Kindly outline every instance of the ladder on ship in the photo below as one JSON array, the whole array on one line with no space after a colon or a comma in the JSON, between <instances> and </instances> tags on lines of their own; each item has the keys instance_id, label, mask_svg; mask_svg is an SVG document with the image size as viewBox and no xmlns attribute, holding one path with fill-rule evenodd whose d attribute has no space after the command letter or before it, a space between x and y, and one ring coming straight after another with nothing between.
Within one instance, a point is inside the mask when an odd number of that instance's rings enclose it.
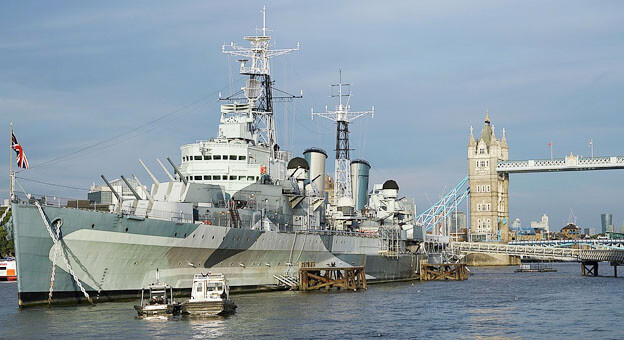
<instances>
[{"instance_id":1,"label":"ladder on ship","mask_svg":"<svg viewBox=\"0 0 624 340\"><path fill-rule=\"evenodd\" d=\"M239 228L240 226L240 216L237 208L237 204L235 200L231 200L228 202L228 206L231 218L230 220L231 222L231 227L235 228Z\"/></svg>"},{"instance_id":2,"label":"ladder on ship","mask_svg":"<svg viewBox=\"0 0 624 340\"><path fill-rule=\"evenodd\" d=\"M299 286L299 278L296 276L278 275L274 275L274 277L278 282L278 286L286 287L291 289L293 290L297 290Z\"/></svg>"}]
</instances>

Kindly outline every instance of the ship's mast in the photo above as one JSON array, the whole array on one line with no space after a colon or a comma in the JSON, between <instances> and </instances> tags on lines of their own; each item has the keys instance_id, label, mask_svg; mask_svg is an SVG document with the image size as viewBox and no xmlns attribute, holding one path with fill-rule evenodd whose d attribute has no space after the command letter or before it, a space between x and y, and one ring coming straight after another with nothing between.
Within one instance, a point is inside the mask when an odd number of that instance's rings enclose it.
<instances>
[{"instance_id":1,"label":"ship's mast","mask_svg":"<svg viewBox=\"0 0 624 340\"><path fill-rule=\"evenodd\" d=\"M246 98L253 107L254 123L254 129L258 136L258 142L262 143L270 147L271 151L271 158L275 158L277 141L275 129L273 106L272 81L270 75L270 66L269 59L277 56L282 55L299 50L299 42L296 48L284 49L270 49L270 43L271 37L266 35L267 31L266 22L266 10L264 6L262 11L263 19L262 35L246 36L243 38L250 43L251 47L242 47L232 42L230 45L224 45L222 49L223 53L234 55L243 58L238 60L240 63L240 74L249 76L246 87L242 89ZM230 96L224 100L235 100L234 96ZM301 98L296 96L290 96L290 98Z\"/></svg>"},{"instance_id":2,"label":"ship's mast","mask_svg":"<svg viewBox=\"0 0 624 340\"><path fill-rule=\"evenodd\" d=\"M336 139L336 150L334 192L334 201L337 206L353 206L353 202L350 165L349 130L349 123L365 115L370 114L374 118L374 105L370 111L365 111L351 112L349 103L351 94L350 85L342 83L341 74L341 70L339 73L339 83L332 85L332 93L331 97L338 97L338 104L335 110L331 111L326 108L326 112L316 112L312 109L311 113L313 119L315 115L337 122ZM346 104L343 104L343 97L346 97ZM337 94L333 93L337 90Z\"/></svg>"}]
</instances>

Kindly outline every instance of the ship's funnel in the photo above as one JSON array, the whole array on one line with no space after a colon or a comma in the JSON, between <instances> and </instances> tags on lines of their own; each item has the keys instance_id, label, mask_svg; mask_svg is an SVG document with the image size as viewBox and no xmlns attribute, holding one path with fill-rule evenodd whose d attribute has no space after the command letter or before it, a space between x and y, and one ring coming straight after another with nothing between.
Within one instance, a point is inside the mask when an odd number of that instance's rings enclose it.
<instances>
[{"instance_id":1,"label":"ship's funnel","mask_svg":"<svg viewBox=\"0 0 624 340\"><path fill-rule=\"evenodd\" d=\"M369 180L370 164L364 160L359 159L357 160L353 160L350 165L351 167L351 175L352 189L354 204L354 208L359 211L361 211L365 208L368 203L368 188Z\"/></svg>"},{"instance_id":2,"label":"ship's funnel","mask_svg":"<svg viewBox=\"0 0 624 340\"><path fill-rule=\"evenodd\" d=\"M310 167L309 175L309 179L313 187L317 190L319 195L323 197L325 189L325 165L327 157L327 153L323 149L317 148L310 148L305 150L303 154Z\"/></svg>"}]
</instances>

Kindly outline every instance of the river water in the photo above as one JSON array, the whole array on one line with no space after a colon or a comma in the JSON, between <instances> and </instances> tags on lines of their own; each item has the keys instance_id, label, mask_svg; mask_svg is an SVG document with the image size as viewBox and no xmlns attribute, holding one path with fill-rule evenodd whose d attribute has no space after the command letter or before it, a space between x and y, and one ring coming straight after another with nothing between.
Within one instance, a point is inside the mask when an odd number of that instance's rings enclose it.
<instances>
[{"instance_id":1,"label":"river water","mask_svg":"<svg viewBox=\"0 0 624 340\"><path fill-rule=\"evenodd\" d=\"M581 277L579 263L563 263L554 265L558 273L514 273L514 267L471 268L473 274L467 281L457 282L446 281L410 282L370 285L368 291L323 293L275 292L232 296L238 307L237 314L226 318L210 319L145 320L135 318L134 302L104 303L93 306L45 307L17 308L17 284L0 282L0 338L40 339L61 338L165 338L196 339L209 338L236 339L264 338L275 339L287 338L298 339L328 338L351 339L382 338L393 339L432 338L533 338L624 339L624 278L606 277L613 274L612 268L604 263L600 269L601 277Z\"/></svg>"}]
</instances>

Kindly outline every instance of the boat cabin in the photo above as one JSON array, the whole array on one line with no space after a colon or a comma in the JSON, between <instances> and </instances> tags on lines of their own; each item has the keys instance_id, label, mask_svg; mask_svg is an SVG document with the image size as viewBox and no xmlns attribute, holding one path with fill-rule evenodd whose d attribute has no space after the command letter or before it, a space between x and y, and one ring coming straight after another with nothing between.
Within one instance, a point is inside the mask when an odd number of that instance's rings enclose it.
<instances>
[{"instance_id":1,"label":"boat cabin","mask_svg":"<svg viewBox=\"0 0 624 340\"><path fill-rule=\"evenodd\" d=\"M195 274L193 282L191 297L190 301L219 301L229 299L229 288L223 274L213 274L210 273L206 274Z\"/></svg>"}]
</instances>

